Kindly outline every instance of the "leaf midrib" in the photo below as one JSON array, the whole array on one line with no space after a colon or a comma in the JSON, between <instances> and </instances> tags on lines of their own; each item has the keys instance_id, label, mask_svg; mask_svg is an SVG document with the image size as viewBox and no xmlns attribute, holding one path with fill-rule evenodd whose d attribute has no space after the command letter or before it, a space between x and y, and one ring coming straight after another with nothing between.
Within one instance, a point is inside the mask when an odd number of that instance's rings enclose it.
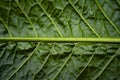
<instances>
[{"instance_id":1,"label":"leaf midrib","mask_svg":"<svg viewBox=\"0 0 120 80\"><path fill-rule=\"evenodd\" d=\"M120 43L120 38L0 38L0 42L1 41L5 42L4 41L10 42L8 41L15 42L95 42L108 43Z\"/></svg>"}]
</instances>

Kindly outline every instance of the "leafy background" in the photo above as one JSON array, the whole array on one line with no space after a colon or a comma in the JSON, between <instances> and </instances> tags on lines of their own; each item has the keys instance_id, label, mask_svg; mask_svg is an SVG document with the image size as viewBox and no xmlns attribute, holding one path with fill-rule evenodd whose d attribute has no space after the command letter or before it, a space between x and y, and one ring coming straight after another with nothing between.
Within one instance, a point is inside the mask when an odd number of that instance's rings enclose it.
<instances>
[{"instance_id":1,"label":"leafy background","mask_svg":"<svg viewBox=\"0 0 120 80\"><path fill-rule=\"evenodd\" d=\"M114 38L120 38L120 0L0 0L0 38L11 38L15 37L26 38L26 37L30 38L43 37L47 38L56 37L54 38L60 37L65 38L69 37L78 38L92 38L96 37L101 38L105 37ZM97 80L120 80L120 44L91 43L56 43L28 42L0 42L0 80Z\"/></svg>"}]
</instances>

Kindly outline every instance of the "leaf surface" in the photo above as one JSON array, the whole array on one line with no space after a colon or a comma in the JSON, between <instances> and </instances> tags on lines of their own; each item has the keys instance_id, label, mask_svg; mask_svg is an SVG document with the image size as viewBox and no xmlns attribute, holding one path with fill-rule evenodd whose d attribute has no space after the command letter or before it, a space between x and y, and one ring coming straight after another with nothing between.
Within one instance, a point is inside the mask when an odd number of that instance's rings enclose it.
<instances>
[{"instance_id":1,"label":"leaf surface","mask_svg":"<svg viewBox=\"0 0 120 80\"><path fill-rule=\"evenodd\" d=\"M120 39L120 0L0 0L0 38L6 38L10 39L15 38L19 38L23 39L28 38L34 39L41 38L48 38L48 39L52 38L56 39L57 38L69 38L67 39L74 38L74 39L81 38L86 38L84 39L91 38L99 38ZM112 43L113 40L109 40L111 43L95 42L56 42L46 43L48 42L29 42L31 41L25 42L13 42L8 40L7 42L0 41L0 80L58 80L120 80L120 43Z\"/></svg>"}]
</instances>

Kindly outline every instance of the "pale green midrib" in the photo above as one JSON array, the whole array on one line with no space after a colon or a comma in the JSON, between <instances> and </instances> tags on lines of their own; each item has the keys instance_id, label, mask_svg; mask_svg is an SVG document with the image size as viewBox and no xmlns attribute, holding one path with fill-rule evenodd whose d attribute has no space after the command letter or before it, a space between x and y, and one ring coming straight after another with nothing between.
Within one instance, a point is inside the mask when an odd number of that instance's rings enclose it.
<instances>
[{"instance_id":1,"label":"pale green midrib","mask_svg":"<svg viewBox=\"0 0 120 80\"><path fill-rule=\"evenodd\" d=\"M50 16L41 5L41 4L36 0L37 2L37 3L46 15L52 23L60 36L61 37L63 37L62 33L60 31L56 25L54 21Z\"/></svg>"},{"instance_id":2,"label":"pale green midrib","mask_svg":"<svg viewBox=\"0 0 120 80\"><path fill-rule=\"evenodd\" d=\"M116 43L120 43L120 38L0 38L0 41L6 41L10 42L8 41L19 42L107 42Z\"/></svg>"},{"instance_id":3,"label":"pale green midrib","mask_svg":"<svg viewBox=\"0 0 120 80\"><path fill-rule=\"evenodd\" d=\"M100 38L100 36L92 27L85 19L82 15L82 13L81 15L75 7L70 0L68 0L70 4L77 13L86 24L93 32L96 36Z\"/></svg>"},{"instance_id":4,"label":"pale green midrib","mask_svg":"<svg viewBox=\"0 0 120 80\"><path fill-rule=\"evenodd\" d=\"M120 32L116 25L113 23L104 11L101 7L97 0L95 0L96 3L98 7L102 13L105 17L110 23L119 34L120 34Z\"/></svg>"},{"instance_id":5,"label":"pale green midrib","mask_svg":"<svg viewBox=\"0 0 120 80\"><path fill-rule=\"evenodd\" d=\"M15 0L15 1L22 12L28 20L30 24L33 29L33 30L35 37L38 37L37 33L31 21L27 15L20 6L19 3Z\"/></svg>"},{"instance_id":6,"label":"pale green midrib","mask_svg":"<svg viewBox=\"0 0 120 80\"><path fill-rule=\"evenodd\" d=\"M104 71L111 62L116 56L119 52L120 51L120 47L116 52L108 61L103 67L100 71L93 79L94 80L96 80Z\"/></svg>"}]
</instances>

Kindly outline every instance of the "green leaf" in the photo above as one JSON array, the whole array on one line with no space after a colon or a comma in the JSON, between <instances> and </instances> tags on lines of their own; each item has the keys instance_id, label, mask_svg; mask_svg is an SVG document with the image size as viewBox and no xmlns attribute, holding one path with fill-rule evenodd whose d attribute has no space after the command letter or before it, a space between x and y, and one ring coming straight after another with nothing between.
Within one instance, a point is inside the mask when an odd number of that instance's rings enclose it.
<instances>
[{"instance_id":1,"label":"green leaf","mask_svg":"<svg viewBox=\"0 0 120 80\"><path fill-rule=\"evenodd\" d=\"M0 80L120 80L120 23L120 0L0 0Z\"/></svg>"}]
</instances>

